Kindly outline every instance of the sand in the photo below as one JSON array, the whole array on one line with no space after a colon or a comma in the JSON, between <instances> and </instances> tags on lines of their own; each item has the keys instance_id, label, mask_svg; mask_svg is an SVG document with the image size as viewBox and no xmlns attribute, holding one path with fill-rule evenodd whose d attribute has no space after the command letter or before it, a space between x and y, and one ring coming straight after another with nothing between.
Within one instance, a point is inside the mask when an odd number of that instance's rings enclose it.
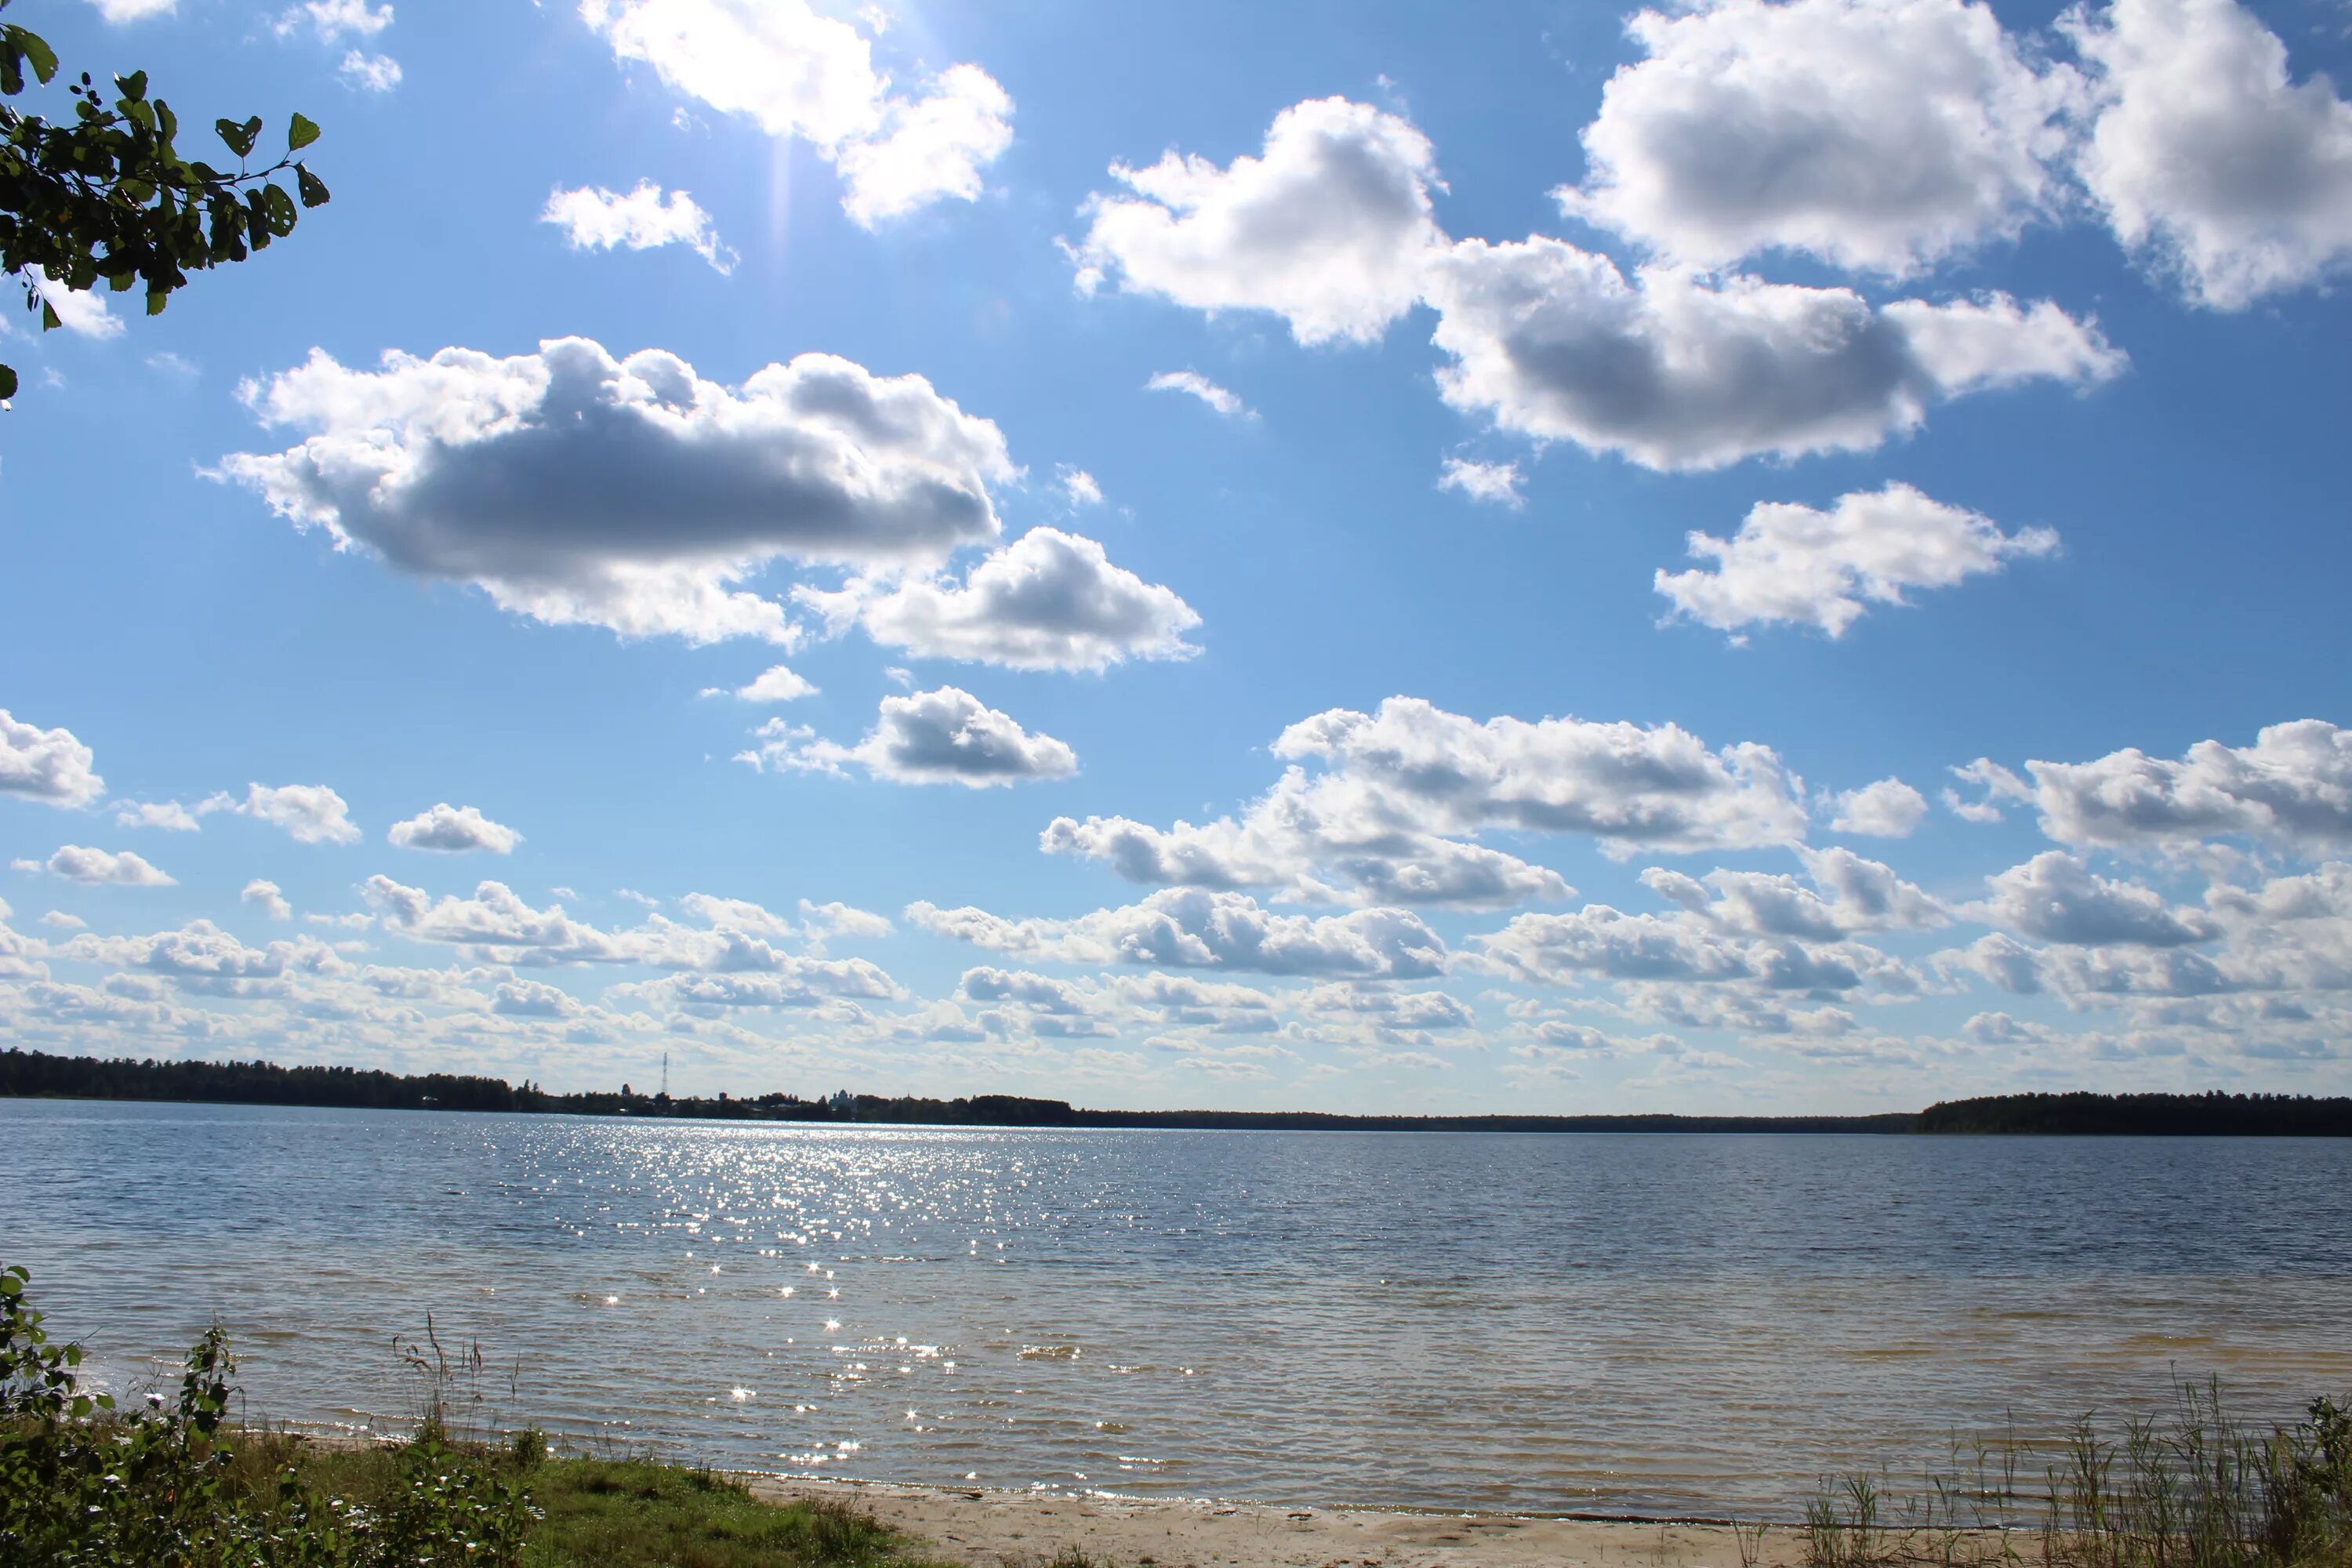
<instances>
[{"instance_id":1,"label":"sand","mask_svg":"<svg viewBox=\"0 0 2352 1568\"><path fill-rule=\"evenodd\" d=\"M1111 1568L1502 1568L1521 1564L1607 1564L1613 1568L1745 1568L1738 1532L1727 1524L1600 1521L1553 1517L1318 1509L752 1477L755 1494L778 1500L819 1497L850 1500L923 1544L929 1555L978 1568L1039 1568L1069 1548ZM1790 1568L1803 1562L1801 1530L1785 1525L1770 1528L1753 1552L1753 1568Z\"/></svg>"}]
</instances>

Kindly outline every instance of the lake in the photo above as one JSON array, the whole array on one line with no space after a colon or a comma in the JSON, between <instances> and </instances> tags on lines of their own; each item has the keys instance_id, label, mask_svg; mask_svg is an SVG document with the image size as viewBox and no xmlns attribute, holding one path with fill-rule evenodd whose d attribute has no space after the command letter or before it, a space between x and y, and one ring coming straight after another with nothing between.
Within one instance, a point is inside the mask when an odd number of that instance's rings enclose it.
<instances>
[{"instance_id":1,"label":"lake","mask_svg":"<svg viewBox=\"0 0 2352 1568\"><path fill-rule=\"evenodd\" d=\"M2174 1379L2218 1376L2242 1414L2274 1416L2352 1384L2352 1141L985 1131L820 1127L0 1100L0 1146L12 1176L0 1259L26 1264L53 1332L87 1341L100 1379L135 1389L215 1319L235 1336L250 1415L334 1430L398 1424L420 1397L391 1343L433 1323L445 1346L479 1342L487 1417L747 1468L1010 1487L1447 1508L1791 1516L1822 1473L1939 1461L1955 1436L2163 1405Z\"/></svg>"}]
</instances>

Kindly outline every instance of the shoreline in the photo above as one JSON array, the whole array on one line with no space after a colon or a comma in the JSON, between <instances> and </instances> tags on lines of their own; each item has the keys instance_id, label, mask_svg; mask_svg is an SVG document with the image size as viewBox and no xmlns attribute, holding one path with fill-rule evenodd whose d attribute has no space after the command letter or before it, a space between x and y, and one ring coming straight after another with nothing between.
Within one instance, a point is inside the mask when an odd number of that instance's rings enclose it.
<instances>
[{"instance_id":1,"label":"shoreline","mask_svg":"<svg viewBox=\"0 0 2352 1568\"><path fill-rule=\"evenodd\" d=\"M1806 1561L1801 1523L1769 1521L1761 1531L1724 1519L1265 1504L1202 1499L1137 1498L1105 1492L1020 1490L731 1471L762 1500L780 1502L849 1499L929 1554L971 1568L1032 1568L1079 1554L1093 1563L1192 1568L1493 1568L1523 1563L1616 1564L1625 1568L1796 1568Z\"/></svg>"}]
</instances>

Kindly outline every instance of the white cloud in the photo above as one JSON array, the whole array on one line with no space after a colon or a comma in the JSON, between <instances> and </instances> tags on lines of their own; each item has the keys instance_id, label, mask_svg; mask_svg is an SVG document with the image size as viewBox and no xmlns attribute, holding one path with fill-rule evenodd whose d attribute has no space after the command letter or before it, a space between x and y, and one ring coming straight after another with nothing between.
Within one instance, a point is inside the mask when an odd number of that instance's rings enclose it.
<instances>
[{"instance_id":1,"label":"white cloud","mask_svg":"<svg viewBox=\"0 0 2352 1568\"><path fill-rule=\"evenodd\" d=\"M2070 318L2047 300L2027 308L2002 295L1937 304L1904 300L1875 309L1853 290L1771 284L1745 275L1711 279L1667 266L1642 268L1630 283L1609 258L1542 237L1500 245L1465 239L1432 262L1427 297L1442 312L1433 341L1454 360L1438 374L1447 402L1538 440L1565 439L1660 469L1716 468L1752 456L1867 449L1921 423L1931 402L2035 378L2089 384L2118 374L2125 361L2091 325Z\"/></svg>"},{"instance_id":2,"label":"white cloud","mask_svg":"<svg viewBox=\"0 0 2352 1568\"><path fill-rule=\"evenodd\" d=\"M520 833L487 818L475 806L454 807L441 802L415 816L391 825L386 837L393 846L415 849L447 853L486 850L502 855L510 853L522 839Z\"/></svg>"},{"instance_id":3,"label":"white cloud","mask_svg":"<svg viewBox=\"0 0 2352 1568\"><path fill-rule=\"evenodd\" d=\"M2324 721L2309 719L2263 728L2251 747L2233 748L2213 739L2197 742L2178 761L2150 757L2133 747L2083 763L2028 762L2044 833L2061 844L2122 846L2182 844L2212 836L2242 835L2300 849L2352 847L2352 732Z\"/></svg>"},{"instance_id":4,"label":"white cloud","mask_svg":"<svg viewBox=\"0 0 2352 1568\"><path fill-rule=\"evenodd\" d=\"M355 844L361 837L359 828L349 820L347 804L335 789L323 785L291 784L273 787L250 783L245 800L226 808L281 828L299 843Z\"/></svg>"},{"instance_id":5,"label":"white cloud","mask_svg":"<svg viewBox=\"0 0 2352 1568\"><path fill-rule=\"evenodd\" d=\"M572 247L611 249L619 247L639 251L674 244L687 246L722 275L731 271L737 258L719 239L712 218L684 190L665 193L657 183L647 180L623 195L598 186L552 192L541 215L541 222L561 226Z\"/></svg>"},{"instance_id":6,"label":"white cloud","mask_svg":"<svg viewBox=\"0 0 2352 1568\"><path fill-rule=\"evenodd\" d=\"M106 22L118 25L173 13L178 0L89 0Z\"/></svg>"},{"instance_id":7,"label":"white cloud","mask_svg":"<svg viewBox=\"0 0 2352 1568\"><path fill-rule=\"evenodd\" d=\"M1907 837L1925 819L1928 804L1919 791L1898 778L1889 777L1851 791L1842 792L1831 799L1832 831L1874 837L1897 838Z\"/></svg>"},{"instance_id":8,"label":"white cloud","mask_svg":"<svg viewBox=\"0 0 2352 1568\"><path fill-rule=\"evenodd\" d=\"M174 879L131 851L113 853L91 847L67 844L55 851L44 865L51 875L85 884L142 887L167 887L176 885Z\"/></svg>"},{"instance_id":9,"label":"white cloud","mask_svg":"<svg viewBox=\"0 0 2352 1568\"><path fill-rule=\"evenodd\" d=\"M748 119L772 135L801 138L835 163L845 182L844 209L867 227L941 198L975 199L982 188L982 170L1010 146L1013 105L1002 87L977 65L953 65L912 95L898 93L873 63L871 41L847 21L818 15L803 0L581 0L583 18L609 42L617 58L650 63L667 85L719 111Z\"/></svg>"},{"instance_id":10,"label":"white cloud","mask_svg":"<svg viewBox=\"0 0 2352 1568\"><path fill-rule=\"evenodd\" d=\"M1398 116L1334 97L1294 104L1275 117L1260 157L1240 156L1226 167L1171 151L1146 169L1114 163L1109 172L1134 195L1092 196L1084 210L1089 230L1075 251L1082 288L1114 280L1125 290L1156 295L1201 310L1255 310L1281 314L1301 343L1372 339L1416 302L1424 257L1444 240L1432 216L1431 187L1439 186L1433 147L1418 130Z\"/></svg>"},{"instance_id":11,"label":"white cloud","mask_svg":"<svg viewBox=\"0 0 2352 1568\"><path fill-rule=\"evenodd\" d=\"M1654 584L1684 616L1728 633L1750 626L1786 623L1813 626L1835 639L1866 612L1867 603L1903 605L1906 588L1954 587L1969 575L1999 572L2010 557L2046 555L2058 548L2057 533L2045 528L2004 534L1988 517L1934 500L1912 487L1894 481L1879 491L1847 493L1824 511L1796 503L1759 502L1730 540L1696 531L1687 536L1690 555L1714 563L1677 574L1658 570Z\"/></svg>"},{"instance_id":12,"label":"white cloud","mask_svg":"<svg viewBox=\"0 0 2352 1568\"><path fill-rule=\"evenodd\" d=\"M14 795L65 807L89 806L104 795L104 780L94 772L94 752L63 727L46 730L16 719L8 710L0 708L0 794Z\"/></svg>"},{"instance_id":13,"label":"white cloud","mask_svg":"<svg viewBox=\"0 0 2352 1568\"><path fill-rule=\"evenodd\" d=\"M1255 417L1237 395L1196 372L1186 371L1156 373L1145 384L1146 391L1174 391L1195 398L1223 416Z\"/></svg>"},{"instance_id":14,"label":"white cloud","mask_svg":"<svg viewBox=\"0 0 2352 1568\"><path fill-rule=\"evenodd\" d=\"M847 185L843 209L856 222L870 228L941 199L976 200L985 187L982 171L1011 145L1013 102L998 82L975 65L961 64L945 70L920 98L890 100L881 135L844 144L835 159Z\"/></svg>"},{"instance_id":15,"label":"white cloud","mask_svg":"<svg viewBox=\"0 0 2352 1568\"><path fill-rule=\"evenodd\" d=\"M1751 935L1835 942L1853 932L1930 929L1948 923L1948 915L1939 902L1883 864L1841 847L1815 850L1799 848L1810 887L1787 875L1717 869L1701 879L1655 868L1644 872L1640 879L1654 892L1723 930Z\"/></svg>"},{"instance_id":16,"label":"white cloud","mask_svg":"<svg viewBox=\"0 0 2352 1568\"><path fill-rule=\"evenodd\" d=\"M742 700L768 704L787 702L817 693L818 688L785 665L779 664L771 667L744 686L735 689L732 695Z\"/></svg>"},{"instance_id":17,"label":"white cloud","mask_svg":"<svg viewBox=\"0 0 2352 1568\"><path fill-rule=\"evenodd\" d=\"M1103 504L1105 497L1099 484L1090 473L1073 465L1056 465L1055 484L1073 509Z\"/></svg>"},{"instance_id":18,"label":"white cloud","mask_svg":"<svg viewBox=\"0 0 2352 1568\"><path fill-rule=\"evenodd\" d=\"M1363 910L1328 918L1274 914L1244 894L1171 888L1150 895L1135 905L1097 910L1071 920L1009 920L971 907L943 910L925 901L909 905L904 914L910 924L996 952L1072 963L1155 965L1181 969L1217 968L1285 974L1365 978L1419 978L1437 974L1446 955L1444 942L1415 916L1401 910Z\"/></svg>"},{"instance_id":19,"label":"white cloud","mask_svg":"<svg viewBox=\"0 0 2352 1568\"><path fill-rule=\"evenodd\" d=\"M2065 151L2063 111L2081 83L2072 69L2028 65L1989 6L1955 0L1724 0L1669 13L1645 9L1628 20L1628 32L1647 58L1620 68L1606 86L1599 115L1581 133L1590 168L1583 185L1554 192L1567 213L1643 242L1662 257L1717 268L1772 249L1806 252L1848 268L1902 278L1991 238L2013 238L2055 195L2052 163Z\"/></svg>"},{"instance_id":20,"label":"white cloud","mask_svg":"<svg viewBox=\"0 0 2352 1568\"><path fill-rule=\"evenodd\" d=\"M2013 772L1982 756L1969 763L1949 768L1951 774L1963 783L1979 785L1982 794L1971 802L1948 786L1940 793L1946 807L1966 821L1982 826L2002 820L2002 802L2025 802L2033 799L2033 789Z\"/></svg>"},{"instance_id":21,"label":"white cloud","mask_svg":"<svg viewBox=\"0 0 2352 1568\"><path fill-rule=\"evenodd\" d=\"M2070 11L2059 23L2093 70L2097 105L2090 133L2076 160L2080 174L2121 242L2177 274L2190 298L2214 309L2237 310L2267 294L2319 281L2352 259L2352 110L2324 76L2294 82L2283 42L2235 0L2117 0L2100 12Z\"/></svg>"},{"instance_id":22,"label":"white cloud","mask_svg":"<svg viewBox=\"0 0 2352 1568\"><path fill-rule=\"evenodd\" d=\"M2218 928L2202 910L2169 909L2159 893L2142 886L2098 876L2074 856L2053 849L1986 879L1991 893L1982 912L1995 923L2046 942L2082 946L2125 944L2168 947L2201 942L2218 934Z\"/></svg>"},{"instance_id":23,"label":"white cloud","mask_svg":"<svg viewBox=\"0 0 2352 1568\"><path fill-rule=\"evenodd\" d=\"M1900 963L1867 945L1848 942L1807 942L1790 936L1757 936L1688 910L1667 916L1627 913L1598 903L1570 914L1518 914L1500 931L1471 938L1485 965L1505 976L1528 983L1571 986L1591 980L1647 985L1659 1001L1687 986L1727 986L1757 994L1796 993L1819 996L1839 995L1873 984L1906 987L1912 984Z\"/></svg>"},{"instance_id":24,"label":"white cloud","mask_svg":"<svg viewBox=\"0 0 2352 1568\"><path fill-rule=\"evenodd\" d=\"M1603 852L1621 858L1644 847L1672 851L1756 847L1801 840L1807 826L1801 784L1769 748L1749 744L1713 751L1679 727L1499 717L1482 723L1416 699L1390 698L1374 715L1338 709L1288 727L1272 749L1294 766L1241 816L1160 828L1122 817L1056 818L1040 836L1044 850L1103 861L1129 881L1218 889L1269 889L1286 900L1497 908L1573 896L1557 871L1470 840L1486 832L1584 833L1601 838Z\"/></svg>"},{"instance_id":25,"label":"white cloud","mask_svg":"<svg viewBox=\"0 0 2352 1568\"><path fill-rule=\"evenodd\" d=\"M254 879L246 885L240 894L240 902L260 907L271 920L283 921L291 919L292 910L278 884L263 879Z\"/></svg>"},{"instance_id":26,"label":"white cloud","mask_svg":"<svg viewBox=\"0 0 2352 1568\"><path fill-rule=\"evenodd\" d=\"M348 84L361 90L377 93L389 92L402 81L404 73L400 64L391 57L353 48L346 52L338 67L338 72Z\"/></svg>"},{"instance_id":27,"label":"white cloud","mask_svg":"<svg viewBox=\"0 0 2352 1568\"><path fill-rule=\"evenodd\" d=\"M1523 507L1526 500L1520 489L1522 477L1516 462L1492 463L1480 462L1450 456L1444 459L1438 482L1438 489L1457 490L1475 501L1502 504L1514 508Z\"/></svg>"},{"instance_id":28,"label":"white cloud","mask_svg":"<svg viewBox=\"0 0 2352 1568\"><path fill-rule=\"evenodd\" d=\"M818 739L811 730L772 720L758 731L763 743L738 757L757 766L839 774L853 763L877 779L901 784L953 784L977 788L1066 777L1077 771L1076 754L1058 738L1027 732L1013 719L956 687L943 687L931 691L881 699L876 727L855 747Z\"/></svg>"},{"instance_id":29,"label":"white cloud","mask_svg":"<svg viewBox=\"0 0 2352 1568\"><path fill-rule=\"evenodd\" d=\"M178 801L156 803L117 801L112 808L117 826L181 832L194 832L200 829L200 816L217 807L210 800L193 809Z\"/></svg>"},{"instance_id":30,"label":"white cloud","mask_svg":"<svg viewBox=\"0 0 2352 1568\"><path fill-rule=\"evenodd\" d=\"M384 31L394 21L394 8L389 3L371 7L364 0L306 0L282 13L272 26L278 37L288 37L308 26L320 42L330 44L341 41L345 37L372 37Z\"/></svg>"},{"instance_id":31,"label":"white cloud","mask_svg":"<svg viewBox=\"0 0 2352 1568\"><path fill-rule=\"evenodd\" d=\"M847 360L813 353L760 370L734 390L700 379L676 355L648 349L617 362L593 342L568 338L511 359L446 348L427 361L388 351L378 371L350 370L316 350L307 364L246 389L247 400L267 425L305 426L314 434L280 454L228 456L219 471L255 489L299 527L323 526L341 548L365 548L416 575L473 583L508 609L550 623L600 625L625 636L676 635L698 643L747 635L787 644L795 637L779 605L737 584L777 557L877 568L940 562L959 546L992 540L999 527L987 485L1015 475L996 426L964 413L919 375L880 378Z\"/></svg>"},{"instance_id":32,"label":"white cloud","mask_svg":"<svg viewBox=\"0 0 2352 1568\"><path fill-rule=\"evenodd\" d=\"M40 916L40 923L59 930L72 931L87 930L87 922L78 917L61 910L52 910ZM4 901L0 901L0 920L5 920L9 912Z\"/></svg>"},{"instance_id":33,"label":"white cloud","mask_svg":"<svg viewBox=\"0 0 2352 1568\"><path fill-rule=\"evenodd\" d=\"M1031 669L1102 669L1129 658L1181 659L1200 651L1182 638L1201 619L1177 594L1110 563L1100 543L1041 525L972 566L962 583L909 575L885 585L859 580L835 595L802 590L803 601L823 608L829 625L858 624L878 643L924 658L948 658Z\"/></svg>"},{"instance_id":34,"label":"white cloud","mask_svg":"<svg viewBox=\"0 0 2352 1568\"><path fill-rule=\"evenodd\" d=\"M111 313L104 298L94 290L77 290L51 279L43 268L34 268L29 274L35 289L65 330L79 335L103 341L120 336L126 327L122 319Z\"/></svg>"}]
</instances>

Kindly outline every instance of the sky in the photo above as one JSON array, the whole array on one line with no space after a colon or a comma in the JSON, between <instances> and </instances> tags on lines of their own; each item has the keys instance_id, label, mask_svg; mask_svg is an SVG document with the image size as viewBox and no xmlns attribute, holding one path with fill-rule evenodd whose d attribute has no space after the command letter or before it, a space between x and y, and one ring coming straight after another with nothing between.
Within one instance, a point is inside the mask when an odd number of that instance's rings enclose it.
<instances>
[{"instance_id":1,"label":"sky","mask_svg":"<svg viewBox=\"0 0 2352 1568\"><path fill-rule=\"evenodd\" d=\"M1434 1111L1865 1111L2038 1089L2352 1091L2352 549L2345 526L2352 202L2352 14L2336 0L2120 0L2064 9L1941 0L1714 0L1650 11L1592 4L824 5L813 0L17 1L73 73L145 70L187 124L307 112L332 202L253 260L201 275L156 319L106 295L64 296L59 331L10 310L0 353L22 375L0 449L0 1043L51 1051L483 1072L558 1087L712 1092L1034 1093L1091 1105Z\"/></svg>"}]
</instances>

